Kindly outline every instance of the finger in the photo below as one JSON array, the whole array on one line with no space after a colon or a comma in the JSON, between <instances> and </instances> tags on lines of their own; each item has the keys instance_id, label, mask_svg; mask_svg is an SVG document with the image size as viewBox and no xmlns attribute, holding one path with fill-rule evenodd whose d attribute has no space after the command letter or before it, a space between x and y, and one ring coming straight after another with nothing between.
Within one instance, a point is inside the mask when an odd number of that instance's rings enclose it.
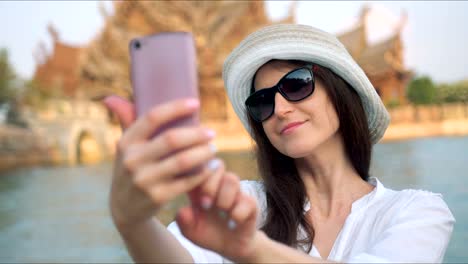
<instances>
[{"instance_id":1,"label":"finger","mask_svg":"<svg viewBox=\"0 0 468 264\"><path fill-rule=\"evenodd\" d=\"M220 187L221 182L224 174L225 174L225 166L223 161L219 159L211 160L209 165L211 169L215 169L212 175L209 177L198 187L199 199L198 203L203 209L207 210L211 208L216 197L217 192Z\"/></svg>"},{"instance_id":2,"label":"finger","mask_svg":"<svg viewBox=\"0 0 468 264\"><path fill-rule=\"evenodd\" d=\"M200 144L206 143L214 137L215 131L200 127L195 128L191 127L181 127L177 128L171 129L156 137L148 143L134 151L132 151L134 145L138 145L138 143L131 146L128 147L128 155L125 159L126 165L130 168L136 168L142 164L161 159L168 156L169 154L174 153L180 150ZM215 149L214 144L213 147Z\"/></svg>"},{"instance_id":3,"label":"finger","mask_svg":"<svg viewBox=\"0 0 468 264\"><path fill-rule=\"evenodd\" d=\"M239 179L234 173L226 172L223 177L215 202L216 207L226 211L230 210L234 203L240 191L240 183Z\"/></svg>"},{"instance_id":4,"label":"finger","mask_svg":"<svg viewBox=\"0 0 468 264\"><path fill-rule=\"evenodd\" d=\"M197 215L196 211L197 209L193 207L189 206L185 207L183 207L178 210L176 217L176 221L183 235L187 237L193 237L191 231L194 231L194 228L196 224L196 215Z\"/></svg>"},{"instance_id":5,"label":"finger","mask_svg":"<svg viewBox=\"0 0 468 264\"><path fill-rule=\"evenodd\" d=\"M199 101L195 99L180 99L156 106L137 119L133 125L128 128L121 141L124 146L133 142L136 142L148 139L156 131L163 126L169 123L185 117L187 117L195 113L199 107Z\"/></svg>"},{"instance_id":6,"label":"finger","mask_svg":"<svg viewBox=\"0 0 468 264\"><path fill-rule=\"evenodd\" d=\"M180 177L172 181L168 181L153 185L147 189L147 192L151 198L151 200L157 204L165 204L179 195L187 192L191 190L197 186L208 177L212 172L206 169L196 174L184 177Z\"/></svg>"},{"instance_id":7,"label":"finger","mask_svg":"<svg viewBox=\"0 0 468 264\"><path fill-rule=\"evenodd\" d=\"M117 115L118 118L122 129L126 129L134 122L135 118L135 109L133 104L127 100L118 96L114 95L110 95L112 96L107 96L103 101L104 105L112 112Z\"/></svg>"},{"instance_id":8,"label":"finger","mask_svg":"<svg viewBox=\"0 0 468 264\"><path fill-rule=\"evenodd\" d=\"M169 181L178 176L189 177L189 175L184 175L195 171L206 164L210 160L215 156L215 151L210 144L202 144L204 145L199 145L186 150L181 151L159 162L142 165L142 168L138 169L134 178L135 183L139 186L145 186L150 184L154 184L163 180L169 180Z\"/></svg>"},{"instance_id":9,"label":"finger","mask_svg":"<svg viewBox=\"0 0 468 264\"><path fill-rule=\"evenodd\" d=\"M234 220L237 224L241 224L251 219L256 217L257 211L257 209L256 200L252 197L243 193L241 193L233 208L232 209L229 214L231 219Z\"/></svg>"}]
</instances>

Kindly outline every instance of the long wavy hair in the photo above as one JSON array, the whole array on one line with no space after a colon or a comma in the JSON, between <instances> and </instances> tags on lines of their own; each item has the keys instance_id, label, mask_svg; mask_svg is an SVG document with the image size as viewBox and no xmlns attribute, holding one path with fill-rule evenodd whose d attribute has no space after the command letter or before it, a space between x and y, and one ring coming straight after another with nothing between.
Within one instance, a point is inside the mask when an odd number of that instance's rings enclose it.
<instances>
[{"instance_id":1,"label":"long wavy hair","mask_svg":"<svg viewBox=\"0 0 468 264\"><path fill-rule=\"evenodd\" d=\"M311 250L315 233L311 222L306 217L303 207L306 201L306 189L294 163L294 159L279 152L268 139L261 123L254 121L249 115L249 122L253 132L253 136L257 146L255 150L260 175L263 180L266 194L267 208L266 220L261 229L272 239L292 247L301 246L307 253ZM327 68L316 65L313 69L314 76L322 81L328 96L333 105L339 119L339 130L343 140L346 154L356 171L364 181L368 181L372 145L365 112L360 97L356 92L347 82ZM309 64L307 62L292 60L286 62L299 67ZM298 238L298 232L302 228L307 236ZM252 93L254 88L252 82Z\"/></svg>"}]
</instances>

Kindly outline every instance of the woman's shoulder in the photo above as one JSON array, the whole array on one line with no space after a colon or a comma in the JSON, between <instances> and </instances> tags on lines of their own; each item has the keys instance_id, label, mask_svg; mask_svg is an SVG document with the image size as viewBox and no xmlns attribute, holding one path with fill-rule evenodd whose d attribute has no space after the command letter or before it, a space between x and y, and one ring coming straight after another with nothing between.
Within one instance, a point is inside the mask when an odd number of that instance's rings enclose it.
<instances>
[{"instance_id":1,"label":"woman's shoulder","mask_svg":"<svg viewBox=\"0 0 468 264\"><path fill-rule=\"evenodd\" d=\"M394 190L385 188L381 195L380 199L376 199L376 203L373 203L383 211L392 212L390 211L398 212L399 215L419 215L423 217L428 216L444 216L448 218L454 218L448 206L444 200L442 194L420 189L412 189Z\"/></svg>"},{"instance_id":2,"label":"woman's shoulder","mask_svg":"<svg viewBox=\"0 0 468 264\"><path fill-rule=\"evenodd\" d=\"M347 262L386 262L391 263L400 262L441 263L452 233L455 220L441 194L423 190L407 189L398 191L384 188L377 188L377 192L370 201L369 207L362 206L367 210L359 210L358 217L351 218L360 221L352 226L353 232L348 233L348 239L351 235L353 240L348 240L354 251L350 251Z\"/></svg>"},{"instance_id":3,"label":"woman's shoulder","mask_svg":"<svg viewBox=\"0 0 468 264\"><path fill-rule=\"evenodd\" d=\"M405 189L400 191L400 199L407 201L406 206L407 209L412 211L413 214L424 214L427 216L443 216L454 219L452 214L450 210L441 193L436 193L429 191L425 190L409 189Z\"/></svg>"},{"instance_id":4,"label":"woman's shoulder","mask_svg":"<svg viewBox=\"0 0 468 264\"><path fill-rule=\"evenodd\" d=\"M447 206L445 202L441 193L436 193L431 191L419 189L407 189L399 190L387 189L383 198L390 202L404 207L416 204L436 203L442 205Z\"/></svg>"},{"instance_id":5,"label":"woman's shoulder","mask_svg":"<svg viewBox=\"0 0 468 264\"><path fill-rule=\"evenodd\" d=\"M442 194L424 190L411 189L395 190L385 188L382 184L378 183L375 195L366 209L359 212L366 217L356 218L362 221L358 229L363 239L361 244L372 248L373 254L390 262L423 262L428 263L441 262L450 239L452 233L455 220L449 208L443 198ZM358 262L364 262L360 258L352 260Z\"/></svg>"}]
</instances>

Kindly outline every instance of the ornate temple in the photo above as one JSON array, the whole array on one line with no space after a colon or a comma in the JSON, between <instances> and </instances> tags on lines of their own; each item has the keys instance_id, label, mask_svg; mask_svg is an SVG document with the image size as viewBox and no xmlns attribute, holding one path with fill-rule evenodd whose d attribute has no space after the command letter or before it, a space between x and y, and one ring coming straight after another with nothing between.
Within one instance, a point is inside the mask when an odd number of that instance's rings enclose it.
<instances>
[{"instance_id":1,"label":"ornate temple","mask_svg":"<svg viewBox=\"0 0 468 264\"><path fill-rule=\"evenodd\" d=\"M222 65L225 58L232 49L248 34L263 26L273 23L268 17L265 10L264 2L258 1L116 1L114 5L114 14L110 15L101 7L101 12L105 19L105 25L95 39L85 47L79 48L70 46L61 42L57 35L53 35L54 45L54 52L42 65L38 65L35 77L44 86L50 86L66 77L67 81L63 83L68 95L97 98L110 94L118 94L125 97L131 97L129 69L128 42L134 37L166 31L189 31L194 35L196 43L198 62L200 94L203 107L202 112L202 119L223 119L227 117L226 98L221 77ZM275 23L291 23L295 21L292 7L288 17Z\"/></svg>"},{"instance_id":2,"label":"ornate temple","mask_svg":"<svg viewBox=\"0 0 468 264\"><path fill-rule=\"evenodd\" d=\"M351 30L338 36L339 40L345 45L349 52L365 72L380 96L386 104L393 103L406 103L406 87L412 77L413 73L404 67L403 48L401 37L403 27L406 21L406 16L402 17L399 23L397 30L389 37L386 40L370 45L367 40L367 26L366 19L370 10L365 6L361 12L360 18L356 26Z\"/></svg>"},{"instance_id":3,"label":"ornate temple","mask_svg":"<svg viewBox=\"0 0 468 264\"><path fill-rule=\"evenodd\" d=\"M291 6L287 17L280 21L271 21L267 14L264 1L115 1L112 16L101 5L101 13L105 20L105 25L92 42L84 47L74 47L62 42L54 28L48 29L53 39L54 52L38 64L34 78L44 87L60 87L66 95L73 97L100 98L109 94L116 94L126 97L131 97L129 66L128 43L134 37L165 31L189 31L194 35L197 49L200 92L202 104L202 120L225 120L232 110L227 107L227 98L224 91L221 75L223 61L230 51L248 34L263 26L274 23L293 23L295 19L295 3ZM366 27L364 19L367 12L363 12L362 18L353 30L338 36L352 55L363 68L385 102L396 100L404 103L406 85L411 75L403 66L402 48L400 31L386 41L370 46L366 41Z\"/></svg>"},{"instance_id":4,"label":"ornate temple","mask_svg":"<svg viewBox=\"0 0 468 264\"><path fill-rule=\"evenodd\" d=\"M53 41L53 54L47 57L42 45L42 52L37 59L37 64L34 76L34 79L40 84L38 88L43 89L56 90L60 90L63 95L70 96L76 96L76 92L80 81L79 69L80 57L84 52L86 48L72 46L59 40L59 35L52 25L49 25L48 29Z\"/></svg>"}]
</instances>

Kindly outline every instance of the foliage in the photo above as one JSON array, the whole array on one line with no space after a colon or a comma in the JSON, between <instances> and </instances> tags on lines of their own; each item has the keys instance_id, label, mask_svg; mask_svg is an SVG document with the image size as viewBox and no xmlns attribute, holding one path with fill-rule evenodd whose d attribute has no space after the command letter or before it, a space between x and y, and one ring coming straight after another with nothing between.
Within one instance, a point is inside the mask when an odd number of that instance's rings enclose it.
<instances>
[{"instance_id":1,"label":"foliage","mask_svg":"<svg viewBox=\"0 0 468 264\"><path fill-rule=\"evenodd\" d=\"M24 89L21 98L22 103L37 108L41 108L45 105L46 101L52 97L54 97L49 93L45 91L47 91L46 89L42 89L40 85L37 81L33 80L30 80L25 84Z\"/></svg>"},{"instance_id":2,"label":"foliage","mask_svg":"<svg viewBox=\"0 0 468 264\"><path fill-rule=\"evenodd\" d=\"M407 96L410 102L417 105L428 104L434 103L436 98L436 88L432 80L428 76L419 77L415 78L409 83L407 91Z\"/></svg>"},{"instance_id":3,"label":"foliage","mask_svg":"<svg viewBox=\"0 0 468 264\"><path fill-rule=\"evenodd\" d=\"M386 107L389 109L398 108L396 107L400 106L400 101L397 99L392 99L386 102Z\"/></svg>"},{"instance_id":4,"label":"foliage","mask_svg":"<svg viewBox=\"0 0 468 264\"><path fill-rule=\"evenodd\" d=\"M4 48L1 48L0 51L0 104L6 103L10 101L14 98L16 94L15 92L16 90L14 86L14 82L16 78L16 75L9 61L8 51Z\"/></svg>"},{"instance_id":5,"label":"foliage","mask_svg":"<svg viewBox=\"0 0 468 264\"><path fill-rule=\"evenodd\" d=\"M450 84L442 84L438 85L437 90L437 100L442 103L449 103L462 102L467 103L468 101L468 80L464 80L462 81L457 82Z\"/></svg>"},{"instance_id":6,"label":"foliage","mask_svg":"<svg viewBox=\"0 0 468 264\"><path fill-rule=\"evenodd\" d=\"M6 120L8 124L15 125L21 127L26 127L28 126L21 113L20 106L19 106L17 101L15 100L13 100L9 102L9 111L8 111Z\"/></svg>"}]
</instances>

